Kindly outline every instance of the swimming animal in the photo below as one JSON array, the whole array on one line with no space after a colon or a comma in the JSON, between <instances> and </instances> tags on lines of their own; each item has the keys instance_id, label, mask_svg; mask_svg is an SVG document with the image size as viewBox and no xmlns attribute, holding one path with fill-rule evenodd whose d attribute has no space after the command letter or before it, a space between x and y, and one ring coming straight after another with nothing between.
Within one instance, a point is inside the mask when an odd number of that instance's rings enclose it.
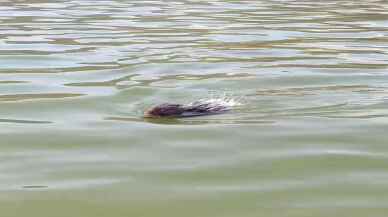
<instances>
[{"instance_id":1,"label":"swimming animal","mask_svg":"<svg viewBox=\"0 0 388 217\"><path fill-rule=\"evenodd\" d=\"M224 104L215 101L207 100L202 101L196 101L192 103L186 104L176 104L166 103L155 106L144 112L144 117L149 118L157 118L166 117L179 118L199 116L207 115L211 115L223 113L230 110L231 108Z\"/></svg>"}]
</instances>

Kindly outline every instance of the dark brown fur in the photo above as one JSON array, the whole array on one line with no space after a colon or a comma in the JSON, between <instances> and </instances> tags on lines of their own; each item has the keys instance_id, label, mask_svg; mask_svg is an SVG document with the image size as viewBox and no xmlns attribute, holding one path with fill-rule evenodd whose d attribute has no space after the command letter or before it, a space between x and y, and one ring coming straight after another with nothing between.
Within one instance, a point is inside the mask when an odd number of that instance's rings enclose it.
<instances>
[{"instance_id":1,"label":"dark brown fur","mask_svg":"<svg viewBox=\"0 0 388 217\"><path fill-rule=\"evenodd\" d=\"M165 103L154 107L148 110L144 113L144 116L149 118L162 117L188 117L205 115L209 115L221 113L226 111L229 110L226 106L213 104L211 103L206 103L197 102L187 105L177 104L173 104Z\"/></svg>"}]
</instances>

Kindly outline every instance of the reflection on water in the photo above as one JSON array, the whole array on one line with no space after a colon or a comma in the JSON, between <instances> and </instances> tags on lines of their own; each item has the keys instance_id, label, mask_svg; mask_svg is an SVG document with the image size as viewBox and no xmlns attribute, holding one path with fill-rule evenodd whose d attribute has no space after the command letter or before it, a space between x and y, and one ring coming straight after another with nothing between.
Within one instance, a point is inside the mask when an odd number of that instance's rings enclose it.
<instances>
[{"instance_id":1,"label":"reflection on water","mask_svg":"<svg viewBox=\"0 0 388 217\"><path fill-rule=\"evenodd\" d=\"M52 93L48 94L24 94L6 95L0 95L0 101L19 101L24 100L41 99L60 98L73 97L82 96L82 94L77 94L63 93L65 94L57 93Z\"/></svg>"},{"instance_id":2,"label":"reflection on water","mask_svg":"<svg viewBox=\"0 0 388 217\"><path fill-rule=\"evenodd\" d=\"M24 120L8 119L0 119L0 122L7 123L7 122L9 123L13 123L28 124L48 124L53 122L45 121L40 121L28 120Z\"/></svg>"},{"instance_id":3,"label":"reflection on water","mask_svg":"<svg viewBox=\"0 0 388 217\"><path fill-rule=\"evenodd\" d=\"M384 181L387 177L388 65L388 2L381 0L295 1L291 0L251 1L212 0L208 1L177 0L173 1L123 1L119 0L97 1L79 0L51 1L3 0L0 4L0 142L0 207L4 216L43 216L35 211L44 209L47 216L79 216L82 209L82 216L118 216L122 215L143 216L331 216L335 207L335 216L385 216L388 186ZM150 106L165 102L187 103L227 92L244 100L243 105L225 114L184 119L143 119L143 111Z\"/></svg>"}]
</instances>

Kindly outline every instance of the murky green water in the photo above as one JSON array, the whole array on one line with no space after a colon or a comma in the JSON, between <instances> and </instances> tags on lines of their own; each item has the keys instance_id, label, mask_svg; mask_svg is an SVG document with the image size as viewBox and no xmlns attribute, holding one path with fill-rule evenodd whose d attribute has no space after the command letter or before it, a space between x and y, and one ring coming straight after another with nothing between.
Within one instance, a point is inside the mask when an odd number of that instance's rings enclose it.
<instances>
[{"instance_id":1,"label":"murky green water","mask_svg":"<svg viewBox=\"0 0 388 217\"><path fill-rule=\"evenodd\" d=\"M95 217L147 216L229 217L269 217L386 216L388 204L388 2L368 0L356 1L242 1L222 0L200 1L183 0L169 1L88 1L84 0L62 1L25 1L2 0L0 4L0 211L2 217L66 217L70 216ZM244 103L228 114L187 119L147 121L141 118L143 109L161 102L187 102L225 93L240 99Z\"/></svg>"}]
</instances>

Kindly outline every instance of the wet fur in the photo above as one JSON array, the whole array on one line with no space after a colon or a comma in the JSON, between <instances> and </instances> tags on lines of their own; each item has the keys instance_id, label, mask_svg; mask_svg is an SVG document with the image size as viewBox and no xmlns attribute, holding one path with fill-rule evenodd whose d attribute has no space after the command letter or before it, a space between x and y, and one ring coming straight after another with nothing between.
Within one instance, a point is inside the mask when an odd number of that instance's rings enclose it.
<instances>
[{"instance_id":1,"label":"wet fur","mask_svg":"<svg viewBox=\"0 0 388 217\"><path fill-rule=\"evenodd\" d=\"M209 115L217 114L225 112L229 110L229 108L223 105L218 104L214 103L202 102L196 102L185 105L181 104L173 104L165 103L154 107L148 110L144 114L144 116L149 118L166 117L173 117L178 118L198 116Z\"/></svg>"}]
</instances>

